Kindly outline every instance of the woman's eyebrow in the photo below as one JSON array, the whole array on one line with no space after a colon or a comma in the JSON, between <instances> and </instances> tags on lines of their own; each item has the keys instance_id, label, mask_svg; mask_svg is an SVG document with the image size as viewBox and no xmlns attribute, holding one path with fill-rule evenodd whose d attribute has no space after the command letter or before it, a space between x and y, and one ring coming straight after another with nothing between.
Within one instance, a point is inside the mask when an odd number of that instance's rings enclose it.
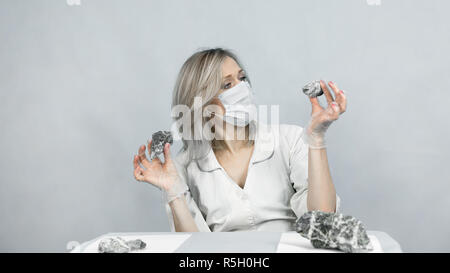
<instances>
[{"instance_id":1,"label":"woman's eyebrow","mask_svg":"<svg viewBox=\"0 0 450 273\"><path fill-rule=\"evenodd\" d=\"M228 75L222 78L224 78L224 79L228 78L232 76L232 74L230 74ZM241 70L239 70L238 74L244 71L243 70L242 68Z\"/></svg>"}]
</instances>

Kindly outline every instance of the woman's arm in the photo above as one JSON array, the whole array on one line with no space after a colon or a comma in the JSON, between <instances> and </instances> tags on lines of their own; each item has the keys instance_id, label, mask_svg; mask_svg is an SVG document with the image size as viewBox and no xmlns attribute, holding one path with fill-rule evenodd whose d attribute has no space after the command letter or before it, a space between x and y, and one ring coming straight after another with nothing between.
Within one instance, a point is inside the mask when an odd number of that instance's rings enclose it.
<instances>
[{"instance_id":1,"label":"woman's arm","mask_svg":"<svg viewBox=\"0 0 450 273\"><path fill-rule=\"evenodd\" d=\"M331 123L339 118L339 115L345 112L347 103L346 98L342 90L339 90L333 82L329 82L335 96L334 99L325 82L320 81L320 84L328 103L327 107L323 108L316 97L310 99L312 106L312 117L304 135L306 141L309 145L308 156L308 191L307 204L308 210L318 210L326 212L336 212L336 192L332 180L329 169L324 136L327 129Z\"/></svg>"},{"instance_id":2,"label":"woman's arm","mask_svg":"<svg viewBox=\"0 0 450 273\"><path fill-rule=\"evenodd\" d=\"M198 232L199 230L188 208L186 200L183 194L181 197L175 199L171 202L168 203L172 211L175 229L178 232Z\"/></svg>"},{"instance_id":3,"label":"woman's arm","mask_svg":"<svg viewBox=\"0 0 450 273\"><path fill-rule=\"evenodd\" d=\"M161 162L158 157L152 160L148 160L145 153L146 147L143 145L139 147L138 154L134 158L133 162L134 166L134 175L136 180L149 183L157 187L163 191L172 211L175 229L178 232L189 232L198 231L198 227L196 225L193 217L188 207L184 194L189 189L181 178L175 165L175 163L172 159L170 153L170 144L166 143L164 147L164 163ZM148 143L148 151L151 151L152 139Z\"/></svg>"},{"instance_id":4,"label":"woman's arm","mask_svg":"<svg viewBox=\"0 0 450 273\"><path fill-rule=\"evenodd\" d=\"M335 212L336 208L336 192L330 173L327 156L326 149L313 149L309 148L308 159L308 191L307 204L308 210L319 210L325 212Z\"/></svg>"}]
</instances>

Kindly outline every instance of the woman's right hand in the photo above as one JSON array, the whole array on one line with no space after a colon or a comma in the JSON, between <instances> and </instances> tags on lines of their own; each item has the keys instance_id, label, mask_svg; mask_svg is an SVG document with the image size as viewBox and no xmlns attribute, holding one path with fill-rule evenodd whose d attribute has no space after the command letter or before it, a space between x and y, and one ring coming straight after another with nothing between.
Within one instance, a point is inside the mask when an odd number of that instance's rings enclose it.
<instances>
[{"instance_id":1,"label":"woman's right hand","mask_svg":"<svg viewBox=\"0 0 450 273\"><path fill-rule=\"evenodd\" d=\"M138 155L135 155L133 160L134 168L134 176L137 181L146 182L156 186L162 190L169 191L173 185L179 182L179 176L176 168L171 158L170 151L170 144L166 143L164 147L164 164L157 156L154 160L149 161L146 156L146 145L141 145L138 150ZM152 139L148 143L148 147L149 155L151 155L151 149ZM142 163L143 169L141 166Z\"/></svg>"},{"instance_id":2,"label":"woman's right hand","mask_svg":"<svg viewBox=\"0 0 450 273\"><path fill-rule=\"evenodd\" d=\"M308 125L305 129L305 134L302 135L306 143L308 143L310 148L325 148L326 146L324 135L331 123L338 119L340 115L346 111L347 101L345 96L342 90L338 89L334 83L330 81L329 84L333 91L335 98L332 95L324 81L320 80L320 84L326 98L328 105L326 108L322 107L317 97L310 98L312 109L311 117Z\"/></svg>"}]
</instances>

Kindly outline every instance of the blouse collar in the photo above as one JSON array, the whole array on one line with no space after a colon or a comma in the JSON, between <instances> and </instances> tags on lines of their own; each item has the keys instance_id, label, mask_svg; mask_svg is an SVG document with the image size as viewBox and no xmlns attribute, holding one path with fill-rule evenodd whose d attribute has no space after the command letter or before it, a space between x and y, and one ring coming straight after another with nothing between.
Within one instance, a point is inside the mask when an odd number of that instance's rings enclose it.
<instances>
[{"instance_id":1,"label":"blouse collar","mask_svg":"<svg viewBox=\"0 0 450 273\"><path fill-rule=\"evenodd\" d=\"M275 141L274 134L270 127L270 126L259 121L256 121L256 131L254 149L251 161L251 164L255 164L266 160L271 158L274 152L275 145ZM197 159L197 165L201 171L210 172L218 169L222 169L222 167L219 163L211 147L210 147L208 152L206 156L201 159Z\"/></svg>"}]
</instances>

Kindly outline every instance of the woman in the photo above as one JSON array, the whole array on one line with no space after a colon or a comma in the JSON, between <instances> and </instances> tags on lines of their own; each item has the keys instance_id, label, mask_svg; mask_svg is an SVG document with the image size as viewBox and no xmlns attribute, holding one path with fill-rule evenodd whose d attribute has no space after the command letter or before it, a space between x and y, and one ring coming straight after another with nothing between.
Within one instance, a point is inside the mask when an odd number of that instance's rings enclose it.
<instances>
[{"instance_id":1,"label":"woman","mask_svg":"<svg viewBox=\"0 0 450 273\"><path fill-rule=\"evenodd\" d=\"M295 220L307 211L316 210L331 212L338 212L340 200L335 191L328 165L324 135L328 126L346 110L346 97L332 82L328 82L335 95L334 99L325 82L320 82L328 103L327 107L323 108L316 97L310 99L312 107L311 119L304 131L299 125L281 124L277 128L254 119L254 105L252 101L250 81L238 58L231 51L220 48L201 50L192 55L183 65L178 76L173 96L172 106L185 105L192 111L200 109L203 113L200 120L193 118L189 128L195 131L196 126L206 124L212 121L211 130L214 134L213 139L193 139L191 134L185 134L187 130L183 126L183 147L176 158L172 159L168 142L164 148L164 164L157 157L150 162L145 155L146 145L142 145L134 159L134 174L136 180L152 184L163 190L167 199L166 207L172 231L184 232L203 231L237 231L246 230L269 231L287 231L295 229ZM197 97L202 99L200 106L194 102ZM242 116L236 115L239 111L247 115ZM151 139L147 145L150 152ZM192 112L184 117L192 117ZM178 115L174 120L181 121ZM236 105L237 100L243 105Z\"/></svg>"}]
</instances>

